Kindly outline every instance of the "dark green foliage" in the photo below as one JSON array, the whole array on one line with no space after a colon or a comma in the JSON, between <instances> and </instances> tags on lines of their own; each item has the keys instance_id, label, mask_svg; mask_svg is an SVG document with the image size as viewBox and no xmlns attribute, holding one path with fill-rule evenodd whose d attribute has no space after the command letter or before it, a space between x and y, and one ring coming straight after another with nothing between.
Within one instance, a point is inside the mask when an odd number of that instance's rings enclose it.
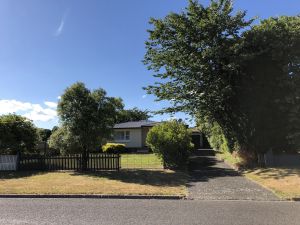
<instances>
[{"instance_id":1,"label":"dark green foliage","mask_svg":"<svg viewBox=\"0 0 300 225\"><path fill-rule=\"evenodd\" d=\"M172 13L168 15L163 19L151 19L150 23L155 27L149 31L149 39L146 43L147 52L144 61L148 68L155 72L154 76L164 80L146 88L148 93L155 94L159 100L170 100L173 106L163 110L167 112L180 111L184 111L194 115L200 115L206 118L212 123L216 122L221 126L225 136L230 143L234 143L236 138L236 131L241 119L237 114L236 105L235 92L234 88L238 80L239 72L239 66L241 51L240 45L242 41L240 34L241 30L249 26L251 22L244 19L246 12L233 13L233 9L229 0L219 1L212 1L211 5L206 8L195 1L191 1L185 12L178 14Z\"/></svg>"},{"instance_id":2,"label":"dark green foliage","mask_svg":"<svg viewBox=\"0 0 300 225\"><path fill-rule=\"evenodd\" d=\"M59 127L58 126L54 126L51 131L51 133L52 133L59 129Z\"/></svg>"},{"instance_id":3,"label":"dark green foliage","mask_svg":"<svg viewBox=\"0 0 300 225\"><path fill-rule=\"evenodd\" d=\"M299 87L300 59L300 16L272 18L262 21L257 26L250 27L252 20L245 21L245 12L233 13L231 0L214 1L207 7L202 6L196 1L191 1L185 11L179 14L171 13L163 19L150 19L154 29L149 30L149 39L146 43L147 52L144 61L150 70L155 72L154 76L162 80L146 88L149 93L156 95L158 100L168 100L172 103L171 107L163 109L162 112L185 111L207 125L201 126L210 138L211 144L220 148L233 150L235 148L257 153L263 153L269 150L287 150L299 148L300 126Z\"/></svg>"},{"instance_id":4,"label":"dark green foliage","mask_svg":"<svg viewBox=\"0 0 300 225\"><path fill-rule=\"evenodd\" d=\"M83 83L78 82L66 89L59 102L58 107L58 114L63 127L67 129L71 139L76 141L76 145L86 157L88 152L93 152L97 147L101 145L104 138L110 137L112 130L114 124L119 110L124 107L120 98L106 97L106 93L102 88L91 91L85 87Z\"/></svg>"},{"instance_id":5,"label":"dark green foliage","mask_svg":"<svg viewBox=\"0 0 300 225\"><path fill-rule=\"evenodd\" d=\"M4 115L0 116L0 154L6 154L27 153L34 153L37 140L38 140L37 129L31 121L24 117L17 115L13 114Z\"/></svg>"},{"instance_id":6,"label":"dark green foliage","mask_svg":"<svg viewBox=\"0 0 300 225\"><path fill-rule=\"evenodd\" d=\"M61 155L75 154L82 153L82 149L78 140L76 136L72 135L72 134L68 129L68 128L63 126L59 128L58 128L53 132L48 141L49 146L51 150L50 150L49 154L54 154L58 151Z\"/></svg>"},{"instance_id":7,"label":"dark green foliage","mask_svg":"<svg viewBox=\"0 0 300 225\"><path fill-rule=\"evenodd\" d=\"M47 142L51 135L52 131L49 129L38 128L37 130L38 136L40 141Z\"/></svg>"},{"instance_id":8,"label":"dark green foliage","mask_svg":"<svg viewBox=\"0 0 300 225\"><path fill-rule=\"evenodd\" d=\"M148 120L150 118L149 113L147 110L141 110L136 107L135 107L131 109L123 109L118 113L116 123L120 123L132 121Z\"/></svg>"},{"instance_id":9,"label":"dark green foliage","mask_svg":"<svg viewBox=\"0 0 300 225\"><path fill-rule=\"evenodd\" d=\"M105 153L125 153L126 150L125 145L126 144L112 143L106 143L106 144L102 146L102 151Z\"/></svg>"},{"instance_id":10,"label":"dark green foliage","mask_svg":"<svg viewBox=\"0 0 300 225\"><path fill-rule=\"evenodd\" d=\"M221 128L216 122L212 123L211 123L207 121L203 118L202 117L198 117L197 119L197 123L199 128L206 136L211 147L214 149L223 151L223 152L232 150L228 144L228 142Z\"/></svg>"},{"instance_id":11,"label":"dark green foliage","mask_svg":"<svg viewBox=\"0 0 300 225\"><path fill-rule=\"evenodd\" d=\"M188 130L185 124L182 123L175 120L171 121L162 123L155 126L150 130L147 136L146 141L147 144L152 150L155 153L163 160L165 167L170 168L185 168L187 164L190 151L193 149L193 145L191 142L191 134Z\"/></svg>"},{"instance_id":12,"label":"dark green foliage","mask_svg":"<svg viewBox=\"0 0 300 225\"><path fill-rule=\"evenodd\" d=\"M245 139L245 144L251 148L258 152L265 152L271 149L274 151L286 151L299 148L292 143L295 138L293 135L300 132L299 120L295 120L300 114L298 97L300 71L300 17L284 17L272 18L263 21L250 30L243 33L244 41L243 47L246 54L242 65L244 76L241 77L240 86L242 87L238 92L240 109L246 114L247 120L247 126L244 127Z\"/></svg>"}]
</instances>

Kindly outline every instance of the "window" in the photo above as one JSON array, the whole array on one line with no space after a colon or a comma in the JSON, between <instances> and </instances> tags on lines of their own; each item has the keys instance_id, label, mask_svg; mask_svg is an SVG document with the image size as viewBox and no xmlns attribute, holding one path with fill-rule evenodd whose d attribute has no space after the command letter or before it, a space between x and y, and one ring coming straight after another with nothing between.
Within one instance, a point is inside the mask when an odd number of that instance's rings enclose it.
<instances>
[{"instance_id":1,"label":"window","mask_svg":"<svg viewBox=\"0 0 300 225\"><path fill-rule=\"evenodd\" d=\"M118 141L129 141L130 139L130 131L115 131L114 134L114 139Z\"/></svg>"}]
</instances>

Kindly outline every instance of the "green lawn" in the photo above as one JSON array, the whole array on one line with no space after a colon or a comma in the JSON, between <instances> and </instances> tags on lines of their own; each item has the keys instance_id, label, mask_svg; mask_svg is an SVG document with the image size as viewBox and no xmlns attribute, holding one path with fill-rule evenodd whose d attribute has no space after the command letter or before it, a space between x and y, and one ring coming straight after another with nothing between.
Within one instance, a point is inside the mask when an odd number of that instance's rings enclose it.
<instances>
[{"instance_id":1,"label":"green lawn","mask_svg":"<svg viewBox=\"0 0 300 225\"><path fill-rule=\"evenodd\" d=\"M163 165L160 159L154 154L121 154L121 168L124 169L133 169L137 168L148 169L162 169L163 167Z\"/></svg>"}]
</instances>

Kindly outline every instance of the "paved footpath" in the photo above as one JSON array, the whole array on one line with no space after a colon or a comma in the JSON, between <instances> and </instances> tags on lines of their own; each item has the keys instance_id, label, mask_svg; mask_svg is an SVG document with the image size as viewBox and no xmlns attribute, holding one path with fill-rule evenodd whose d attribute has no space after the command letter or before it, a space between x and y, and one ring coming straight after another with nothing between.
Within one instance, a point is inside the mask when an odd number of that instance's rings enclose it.
<instances>
[{"instance_id":1,"label":"paved footpath","mask_svg":"<svg viewBox=\"0 0 300 225\"><path fill-rule=\"evenodd\" d=\"M242 176L223 162L219 160L214 156L194 156L192 159L193 164L192 164L190 173L191 179L188 186L189 192L189 198L197 200L257 200L264 201L279 200L272 192L253 182Z\"/></svg>"},{"instance_id":2,"label":"paved footpath","mask_svg":"<svg viewBox=\"0 0 300 225\"><path fill-rule=\"evenodd\" d=\"M300 203L294 202L272 201L273 202L257 201L217 201L173 200L128 200L106 199L0 199L0 225L26 225L67 224L78 225L86 224L109 225L180 225L299 225L300 217Z\"/></svg>"}]
</instances>

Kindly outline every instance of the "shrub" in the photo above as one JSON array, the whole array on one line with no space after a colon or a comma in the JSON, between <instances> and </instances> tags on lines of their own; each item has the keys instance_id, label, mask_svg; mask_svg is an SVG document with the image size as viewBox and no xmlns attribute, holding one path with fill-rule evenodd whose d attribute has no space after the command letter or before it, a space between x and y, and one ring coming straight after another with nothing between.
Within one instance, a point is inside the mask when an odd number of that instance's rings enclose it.
<instances>
[{"instance_id":1,"label":"shrub","mask_svg":"<svg viewBox=\"0 0 300 225\"><path fill-rule=\"evenodd\" d=\"M199 115L197 118L197 123L199 128L206 136L210 145L213 149L218 150L224 152L228 152L232 151L232 149L229 144L229 143L224 134L224 133L218 123L214 122L210 122L207 118L204 118Z\"/></svg>"},{"instance_id":2,"label":"shrub","mask_svg":"<svg viewBox=\"0 0 300 225\"><path fill-rule=\"evenodd\" d=\"M106 153L124 153L126 149L125 146L125 144L113 143L106 143L106 144L102 146L102 151Z\"/></svg>"},{"instance_id":3,"label":"shrub","mask_svg":"<svg viewBox=\"0 0 300 225\"><path fill-rule=\"evenodd\" d=\"M31 121L24 117L14 114L8 114L6 115L0 115L0 154L17 154L18 152L27 154L30 153L37 153L36 147L35 149L38 139L37 130L35 126Z\"/></svg>"},{"instance_id":4,"label":"shrub","mask_svg":"<svg viewBox=\"0 0 300 225\"><path fill-rule=\"evenodd\" d=\"M186 125L181 122L175 120L168 122L161 123L155 126L150 130L147 136L146 142L149 147L162 159L166 168L185 168L187 164L190 151L193 149L193 145L191 142L191 133L187 129Z\"/></svg>"},{"instance_id":5,"label":"shrub","mask_svg":"<svg viewBox=\"0 0 300 225\"><path fill-rule=\"evenodd\" d=\"M62 126L58 128L51 134L51 135L48 141L48 142L50 149L54 150L55 151L51 151L47 152L51 154L55 154L58 152L62 155L75 154L82 153L81 147L77 137L70 132L69 130L66 126Z\"/></svg>"}]
</instances>

